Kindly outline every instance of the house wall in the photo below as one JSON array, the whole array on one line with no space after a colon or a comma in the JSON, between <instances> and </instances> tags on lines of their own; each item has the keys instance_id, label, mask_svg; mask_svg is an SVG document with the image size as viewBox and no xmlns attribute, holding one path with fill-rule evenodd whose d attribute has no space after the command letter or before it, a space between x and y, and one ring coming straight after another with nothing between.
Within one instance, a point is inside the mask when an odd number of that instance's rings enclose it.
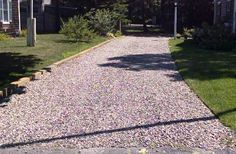
<instances>
[{"instance_id":1,"label":"house wall","mask_svg":"<svg viewBox=\"0 0 236 154\"><path fill-rule=\"evenodd\" d=\"M75 15L77 10L75 8L67 7L63 7L61 6L57 8L52 2L51 0L35 0L34 3L34 16L36 19L36 23L37 33L53 33L58 32L61 22L60 24L60 19L62 19L74 16ZM28 9L29 9L26 2L22 2L21 5L21 21L22 19L21 25L22 29L26 29L27 23Z\"/></svg>"},{"instance_id":2,"label":"house wall","mask_svg":"<svg viewBox=\"0 0 236 154\"><path fill-rule=\"evenodd\" d=\"M233 30L232 28L233 33L236 33L236 0L234 0L234 5L233 18Z\"/></svg>"},{"instance_id":3,"label":"house wall","mask_svg":"<svg viewBox=\"0 0 236 154\"><path fill-rule=\"evenodd\" d=\"M235 32L235 30L236 24L235 26L236 19L235 14L236 16L236 0L215 0L215 9L214 22L215 24L219 24L219 23L223 24L234 32Z\"/></svg>"},{"instance_id":4,"label":"house wall","mask_svg":"<svg viewBox=\"0 0 236 154\"><path fill-rule=\"evenodd\" d=\"M4 25L1 21L0 24L0 31L1 31L13 34L19 33L20 29L20 20L18 10L19 12L19 1L17 0L12 0L12 21L9 23L4 23Z\"/></svg>"}]
</instances>

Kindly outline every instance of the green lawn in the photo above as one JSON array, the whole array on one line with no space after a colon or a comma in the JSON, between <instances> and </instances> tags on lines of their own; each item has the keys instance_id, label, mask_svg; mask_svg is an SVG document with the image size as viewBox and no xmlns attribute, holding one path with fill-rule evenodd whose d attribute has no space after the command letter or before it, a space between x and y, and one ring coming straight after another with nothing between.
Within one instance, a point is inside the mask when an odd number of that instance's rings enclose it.
<instances>
[{"instance_id":1,"label":"green lawn","mask_svg":"<svg viewBox=\"0 0 236 154\"><path fill-rule=\"evenodd\" d=\"M212 51L200 49L193 44L191 40L186 41L179 39L176 40L170 40L170 47L173 57L176 61L176 63L181 74L185 80L188 84L205 103L215 114L220 120L224 124L236 131L236 52L228 52Z\"/></svg>"},{"instance_id":2,"label":"green lawn","mask_svg":"<svg viewBox=\"0 0 236 154\"><path fill-rule=\"evenodd\" d=\"M23 76L27 76L34 72L47 66L55 62L75 54L80 52L88 48L96 45L108 39L108 38L97 36L89 43L83 42L78 43L69 41L63 35L59 34L47 34L43 35L37 35L37 47L26 47L26 42L25 38L20 38L12 39L4 41L0 41L0 90L5 86L11 82L18 79Z\"/></svg>"}]
</instances>

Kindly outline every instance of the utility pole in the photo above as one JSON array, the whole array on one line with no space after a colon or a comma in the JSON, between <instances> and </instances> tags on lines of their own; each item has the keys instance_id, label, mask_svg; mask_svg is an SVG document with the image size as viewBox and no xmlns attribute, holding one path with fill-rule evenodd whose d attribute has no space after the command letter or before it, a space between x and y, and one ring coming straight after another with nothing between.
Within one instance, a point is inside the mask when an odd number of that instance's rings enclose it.
<instances>
[{"instance_id":1,"label":"utility pole","mask_svg":"<svg viewBox=\"0 0 236 154\"><path fill-rule=\"evenodd\" d=\"M177 13L178 9L177 11L178 4L176 1L174 4L174 37L176 40L177 34L177 21L178 21L177 17Z\"/></svg>"},{"instance_id":2,"label":"utility pole","mask_svg":"<svg viewBox=\"0 0 236 154\"><path fill-rule=\"evenodd\" d=\"M30 16L27 20L27 46L34 47L36 42L36 18L33 17L33 0L30 0Z\"/></svg>"},{"instance_id":3,"label":"utility pole","mask_svg":"<svg viewBox=\"0 0 236 154\"><path fill-rule=\"evenodd\" d=\"M176 1L174 4L174 10L175 8L174 15L174 39L176 39L177 35L177 20L178 22L177 15L177 10L178 4Z\"/></svg>"}]
</instances>

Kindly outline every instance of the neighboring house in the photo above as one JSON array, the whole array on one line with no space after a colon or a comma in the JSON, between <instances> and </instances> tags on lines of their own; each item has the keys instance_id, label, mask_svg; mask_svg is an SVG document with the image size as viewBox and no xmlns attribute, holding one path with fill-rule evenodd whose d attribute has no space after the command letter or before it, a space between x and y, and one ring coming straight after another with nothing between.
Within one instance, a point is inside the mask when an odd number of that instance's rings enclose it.
<instances>
[{"instance_id":1,"label":"neighboring house","mask_svg":"<svg viewBox=\"0 0 236 154\"><path fill-rule=\"evenodd\" d=\"M21 3L17 0L0 0L0 31L15 33L13 32L19 32L21 28L20 27L20 19L19 10L20 8L19 3Z\"/></svg>"},{"instance_id":2,"label":"neighboring house","mask_svg":"<svg viewBox=\"0 0 236 154\"><path fill-rule=\"evenodd\" d=\"M215 0L214 3L214 24L218 24L219 23L223 24L227 27L231 29L234 34L236 31L236 0Z\"/></svg>"},{"instance_id":3,"label":"neighboring house","mask_svg":"<svg viewBox=\"0 0 236 154\"><path fill-rule=\"evenodd\" d=\"M77 8L61 6L58 1L59 0L34 0L34 16L37 20L36 21L37 32L40 33L52 33L60 31L61 19L66 19L75 15L76 15L77 12ZM27 18L29 14L29 7L27 2L23 1L22 3L21 1L21 27L22 29L26 29L27 23Z\"/></svg>"},{"instance_id":4,"label":"neighboring house","mask_svg":"<svg viewBox=\"0 0 236 154\"><path fill-rule=\"evenodd\" d=\"M34 0L34 16L37 20L37 32L41 33L52 32L56 32L59 30L61 22L60 20L66 18L74 16L76 14L77 10L76 8L66 7L61 7L57 5L57 0ZM0 31L2 31L10 33L18 33L22 29L26 29L27 22L27 18L29 15L29 6L27 2L27 0L0 0Z\"/></svg>"}]
</instances>

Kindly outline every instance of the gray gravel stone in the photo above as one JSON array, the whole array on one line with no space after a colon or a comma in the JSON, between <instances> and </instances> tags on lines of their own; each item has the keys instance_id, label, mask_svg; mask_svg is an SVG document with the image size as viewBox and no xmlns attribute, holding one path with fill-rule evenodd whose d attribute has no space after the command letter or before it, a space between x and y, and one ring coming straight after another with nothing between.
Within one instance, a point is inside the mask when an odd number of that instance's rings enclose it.
<instances>
[{"instance_id":1,"label":"gray gravel stone","mask_svg":"<svg viewBox=\"0 0 236 154\"><path fill-rule=\"evenodd\" d=\"M119 40L115 40L80 57L67 62L56 68L50 73L46 72L42 79L31 82L26 86L26 93L12 96L9 105L0 109L0 148L19 146L25 148L32 147L37 149L72 148L82 149L102 147L107 148L144 147L151 148L155 148L167 146L179 148L187 147L191 148L214 149L235 148L235 145L229 145L228 140L235 140L235 134L221 124L210 111L188 87L180 76L170 55L168 47L168 38L159 37L126 37Z\"/></svg>"}]
</instances>

